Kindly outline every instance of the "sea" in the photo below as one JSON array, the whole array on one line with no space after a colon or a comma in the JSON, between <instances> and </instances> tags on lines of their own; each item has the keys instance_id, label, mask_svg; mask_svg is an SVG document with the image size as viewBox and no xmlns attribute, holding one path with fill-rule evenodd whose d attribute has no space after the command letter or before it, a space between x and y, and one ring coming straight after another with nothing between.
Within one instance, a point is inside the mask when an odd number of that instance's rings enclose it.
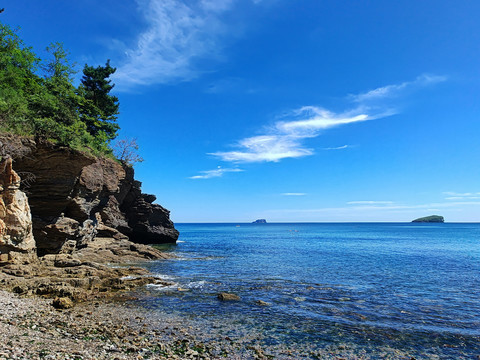
<instances>
[{"instance_id":1,"label":"sea","mask_svg":"<svg viewBox=\"0 0 480 360\"><path fill-rule=\"evenodd\" d=\"M480 359L480 224L466 223L269 223L265 224L224 223L220 224L176 224L180 237L177 245L164 245L161 249L175 255L174 259L150 262L144 266L169 284L148 286L137 302L153 312L185 319L200 329L206 341L220 338L243 344L256 344L272 352L271 358L328 358L363 358L368 359L395 358L476 359ZM222 292L237 294L240 301L220 301L216 295Z\"/></svg>"}]
</instances>

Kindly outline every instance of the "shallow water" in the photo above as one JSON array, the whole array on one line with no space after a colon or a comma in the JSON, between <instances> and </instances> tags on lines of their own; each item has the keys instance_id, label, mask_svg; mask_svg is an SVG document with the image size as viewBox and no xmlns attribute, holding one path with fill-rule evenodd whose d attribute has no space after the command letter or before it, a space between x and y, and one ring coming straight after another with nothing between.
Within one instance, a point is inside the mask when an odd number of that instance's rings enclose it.
<instances>
[{"instance_id":1,"label":"shallow water","mask_svg":"<svg viewBox=\"0 0 480 360\"><path fill-rule=\"evenodd\" d=\"M364 224L177 224L181 236L177 245L163 248L177 255L179 259L149 263L150 271L162 275L174 283L170 288L149 286L139 303L158 312L181 316L202 327L205 339L224 337L257 342L272 349L284 345L297 349L348 348L369 358L406 354L419 357L471 358L480 354L480 224ZM218 292L232 292L242 297L240 302L221 302L215 297ZM268 302L270 306L258 306L256 300Z\"/></svg>"}]
</instances>

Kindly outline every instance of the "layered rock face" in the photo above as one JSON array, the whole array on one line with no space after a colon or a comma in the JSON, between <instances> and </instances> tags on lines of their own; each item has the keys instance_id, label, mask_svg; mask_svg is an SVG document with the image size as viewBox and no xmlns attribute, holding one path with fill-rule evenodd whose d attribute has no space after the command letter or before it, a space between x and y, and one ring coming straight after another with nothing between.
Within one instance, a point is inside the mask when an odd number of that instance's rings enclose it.
<instances>
[{"instance_id":1,"label":"layered rock face","mask_svg":"<svg viewBox=\"0 0 480 360\"><path fill-rule=\"evenodd\" d=\"M109 159L97 159L67 148L58 147L48 143L37 143L31 140L8 137L2 137L0 141L16 149L16 153L21 154L14 161L14 168L20 173L28 173L34 178L27 190L33 222L33 246L36 242L38 255L68 253L85 247L97 237L106 237L121 240L129 239L136 242L148 244L157 243L175 243L178 237L178 232L169 218L169 211L154 203L155 196L141 193L141 182L134 180L134 170ZM27 199L13 193L4 194L4 201L8 198L9 204L15 201L15 207L28 206ZM29 239L24 245L28 251L30 244ZM18 188L7 191L19 191ZM8 226L11 232L15 228ZM0 203L0 218L2 210Z\"/></svg>"}]
</instances>

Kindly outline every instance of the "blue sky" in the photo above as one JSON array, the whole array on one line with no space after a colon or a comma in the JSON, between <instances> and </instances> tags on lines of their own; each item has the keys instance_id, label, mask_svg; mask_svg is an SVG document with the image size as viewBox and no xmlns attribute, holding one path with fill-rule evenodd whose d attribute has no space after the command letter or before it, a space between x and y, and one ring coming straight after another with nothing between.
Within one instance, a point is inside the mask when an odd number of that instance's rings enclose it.
<instances>
[{"instance_id":1,"label":"blue sky","mask_svg":"<svg viewBox=\"0 0 480 360\"><path fill-rule=\"evenodd\" d=\"M17 0L2 4L1 22L20 27L20 36L40 54L51 41L62 41L79 66L104 64L107 58L117 69L114 79L121 106L120 137L137 138L144 162L136 166L136 172L145 192L157 194L159 203L171 210L174 222L249 222L262 217L272 222L325 221L409 221L417 217L433 214L444 215L447 221L480 221L480 21L480 2L435 0L410 1L208 0L65 1L57 0L32 1Z\"/></svg>"}]
</instances>

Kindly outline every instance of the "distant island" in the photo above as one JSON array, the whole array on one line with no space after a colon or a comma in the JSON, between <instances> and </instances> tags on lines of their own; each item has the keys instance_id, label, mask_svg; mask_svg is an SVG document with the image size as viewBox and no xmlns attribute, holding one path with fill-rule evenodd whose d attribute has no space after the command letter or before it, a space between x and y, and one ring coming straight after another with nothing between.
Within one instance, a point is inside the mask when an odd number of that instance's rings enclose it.
<instances>
[{"instance_id":1,"label":"distant island","mask_svg":"<svg viewBox=\"0 0 480 360\"><path fill-rule=\"evenodd\" d=\"M268 222L264 219L258 219L256 220L251 223L260 224L264 224Z\"/></svg>"},{"instance_id":2,"label":"distant island","mask_svg":"<svg viewBox=\"0 0 480 360\"><path fill-rule=\"evenodd\" d=\"M444 223L444 216L432 215L430 216L418 218L412 221L413 222L432 223Z\"/></svg>"}]
</instances>

